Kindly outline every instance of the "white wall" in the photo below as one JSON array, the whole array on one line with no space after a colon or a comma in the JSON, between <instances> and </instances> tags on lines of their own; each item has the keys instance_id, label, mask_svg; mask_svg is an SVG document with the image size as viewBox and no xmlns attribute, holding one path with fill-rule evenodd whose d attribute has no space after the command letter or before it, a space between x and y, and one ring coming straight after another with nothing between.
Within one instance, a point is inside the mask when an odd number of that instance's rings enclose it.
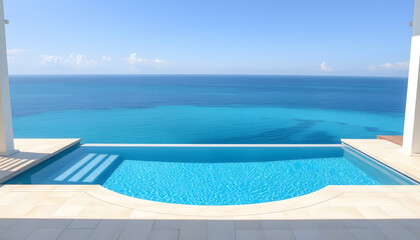
<instances>
[{"instance_id":1,"label":"white wall","mask_svg":"<svg viewBox=\"0 0 420 240\"><path fill-rule=\"evenodd\" d=\"M415 6L413 24L413 31L411 47L409 77L408 81L407 98L404 129L403 148L406 153L413 154L420 154L420 83L419 85L420 77L419 71L420 69L420 0L415 0Z\"/></svg>"}]
</instances>

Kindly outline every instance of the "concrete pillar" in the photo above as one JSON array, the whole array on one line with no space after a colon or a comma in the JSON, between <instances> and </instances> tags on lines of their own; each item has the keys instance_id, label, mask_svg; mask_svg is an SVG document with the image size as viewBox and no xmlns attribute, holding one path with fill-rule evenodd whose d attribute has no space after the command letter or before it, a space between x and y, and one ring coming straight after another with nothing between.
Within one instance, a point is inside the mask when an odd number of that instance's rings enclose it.
<instances>
[{"instance_id":1,"label":"concrete pillar","mask_svg":"<svg viewBox=\"0 0 420 240\"><path fill-rule=\"evenodd\" d=\"M10 99L9 84L6 43L5 28L4 10L3 5L3 0L0 0L0 155L9 155L15 153L16 151L14 148L13 134Z\"/></svg>"},{"instance_id":2,"label":"concrete pillar","mask_svg":"<svg viewBox=\"0 0 420 240\"><path fill-rule=\"evenodd\" d=\"M420 0L415 0L415 4L413 24L411 48L409 70L408 87L407 92L405 120L404 128L403 147L404 152L411 154L420 154L420 83L420 35Z\"/></svg>"}]
</instances>

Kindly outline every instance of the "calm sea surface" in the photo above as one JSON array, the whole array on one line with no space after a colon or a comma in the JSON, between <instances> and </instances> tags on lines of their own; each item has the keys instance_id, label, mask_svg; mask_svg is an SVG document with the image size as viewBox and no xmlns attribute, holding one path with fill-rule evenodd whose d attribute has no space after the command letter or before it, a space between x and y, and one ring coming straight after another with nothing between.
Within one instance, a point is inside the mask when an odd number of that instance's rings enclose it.
<instances>
[{"instance_id":1,"label":"calm sea surface","mask_svg":"<svg viewBox=\"0 0 420 240\"><path fill-rule=\"evenodd\" d=\"M392 78L293 76L193 75L70 75L68 76L10 76L10 83L15 137L22 138L82 138L82 142L93 143L339 143L341 138L374 138L380 134L385 135L402 134L407 78Z\"/></svg>"}]
</instances>

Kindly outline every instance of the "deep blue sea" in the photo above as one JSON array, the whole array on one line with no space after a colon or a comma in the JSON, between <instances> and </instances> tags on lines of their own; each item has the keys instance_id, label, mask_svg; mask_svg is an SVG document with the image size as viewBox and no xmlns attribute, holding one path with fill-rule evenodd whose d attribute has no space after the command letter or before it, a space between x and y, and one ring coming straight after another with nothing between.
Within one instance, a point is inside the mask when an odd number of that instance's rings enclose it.
<instances>
[{"instance_id":1,"label":"deep blue sea","mask_svg":"<svg viewBox=\"0 0 420 240\"><path fill-rule=\"evenodd\" d=\"M207 75L64 75L62 76L11 76L10 80L14 133L16 138L81 138L84 143L339 143L341 138L374 138L378 135L402 134L407 78L355 77L296 76Z\"/></svg>"}]
</instances>

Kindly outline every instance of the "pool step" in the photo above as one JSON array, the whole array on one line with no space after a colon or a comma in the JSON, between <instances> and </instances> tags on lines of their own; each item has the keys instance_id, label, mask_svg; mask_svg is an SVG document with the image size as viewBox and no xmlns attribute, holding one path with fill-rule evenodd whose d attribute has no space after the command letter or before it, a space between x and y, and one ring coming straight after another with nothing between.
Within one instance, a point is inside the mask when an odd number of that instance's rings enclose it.
<instances>
[{"instance_id":1,"label":"pool step","mask_svg":"<svg viewBox=\"0 0 420 240\"><path fill-rule=\"evenodd\" d=\"M116 159L118 159L119 155L115 155L101 154L90 153L80 160L75 164L64 172L54 179L54 181L58 182L74 184L81 183L91 183L95 181L103 172L105 172L108 167L114 163Z\"/></svg>"},{"instance_id":2,"label":"pool step","mask_svg":"<svg viewBox=\"0 0 420 240\"><path fill-rule=\"evenodd\" d=\"M62 181L74 172L88 161L95 156L95 154L91 154L93 153L89 154L74 165L63 173L53 180L58 181Z\"/></svg>"},{"instance_id":3,"label":"pool step","mask_svg":"<svg viewBox=\"0 0 420 240\"><path fill-rule=\"evenodd\" d=\"M118 155L111 155L101 164L89 175L82 181L86 183L90 183L92 182L102 173L118 158Z\"/></svg>"}]
</instances>

